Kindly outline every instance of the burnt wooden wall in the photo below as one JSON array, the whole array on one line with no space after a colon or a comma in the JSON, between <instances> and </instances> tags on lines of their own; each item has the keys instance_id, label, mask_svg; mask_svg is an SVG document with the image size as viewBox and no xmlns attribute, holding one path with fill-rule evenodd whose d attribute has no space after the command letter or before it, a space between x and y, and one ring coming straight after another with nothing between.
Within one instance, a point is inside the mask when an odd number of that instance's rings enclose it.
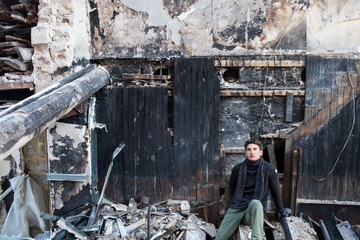
<instances>
[{"instance_id":1,"label":"burnt wooden wall","mask_svg":"<svg viewBox=\"0 0 360 240\"><path fill-rule=\"evenodd\" d=\"M198 58L187 59L180 58L175 60L174 85L174 163L176 171L174 189L174 196L179 199L183 198L207 204L218 201L219 196L219 181L218 181L220 169L219 160L219 115L220 87L219 82L214 73L214 59ZM217 203L208 208L204 208L204 213L210 218L212 218L217 209Z\"/></svg>"},{"instance_id":2,"label":"burnt wooden wall","mask_svg":"<svg viewBox=\"0 0 360 240\"><path fill-rule=\"evenodd\" d=\"M359 97L355 98L355 124L352 131L354 115L354 105L352 100L334 117L315 132L309 132L298 139L294 144L301 149L300 159L297 198L306 200L308 201L298 203L298 210L309 215L314 219L327 219L332 212L340 219L347 220L352 224L360 224L360 204L358 204L360 193L360 134L359 130L360 122L359 118L360 114ZM334 201L343 201L343 203L335 204L327 202L327 200ZM332 173L328 175L332 169L340 154L340 157ZM350 135L349 141L343 151L342 150L349 136ZM311 200L321 200L317 203L311 203ZM325 178L322 182L317 180ZM324 118L324 114L319 116Z\"/></svg>"},{"instance_id":3,"label":"burnt wooden wall","mask_svg":"<svg viewBox=\"0 0 360 240\"><path fill-rule=\"evenodd\" d=\"M143 196L148 196L153 203L168 199L189 200L195 208L199 209L209 220L216 219L216 204L210 204L218 200L219 148L219 83L214 73L214 59L200 58L190 58L186 59L175 59L174 66L174 86L173 93L169 96L167 87L154 86L150 87L135 86L129 87L108 86L97 93L96 122L107 124L107 130L97 130L97 158L99 185L99 192L101 190L113 151L121 141L127 145L115 161L107 189L105 194L111 199L126 203L131 197L138 201Z\"/></svg>"},{"instance_id":4,"label":"burnt wooden wall","mask_svg":"<svg viewBox=\"0 0 360 240\"><path fill-rule=\"evenodd\" d=\"M97 114L97 121L106 124L107 130L98 131L97 154L99 184L103 184L110 161L112 153L121 141L126 144L123 150L115 160L112 172L105 194L111 199L121 202L127 201L130 197L138 200L143 196L147 196L153 201L171 197L173 177L172 155L171 150L171 138L167 131L167 115L168 93L167 88L163 87L106 87L98 95Z\"/></svg>"},{"instance_id":5,"label":"burnt wooden wall","mask_svg":"<svg viewBox=\"0 0 360 240\"><path fill-rule=\"evenodd\" d=\"M299 169L299 181L298 198L307 199L333 200L342 201L358 201L360 192L360 155L359 151L360 145L360 140L359 129L360 121L358 117L360 112L359 105L355 105L355 117L354 114L354 106L352 100L333 118L315 132L305 135L296 145L301 148L301 163ZM315 180L326 177L334 165L340 154L340 158L334 170L325 180L321 181ZM355 118L355 123L353 131L351 132L354 116ZM350 137L345 149L342 151L349 135ZM356 98L356 103L359 99L360 98Z\"/></svg>"},{"instance_id":6,"label":"burnt wooden wall","mask_svg":"<svg viewBox=\"0 0 360 240\"><path fill-rule=\"evenodd\" d=\"M318 57L308 56L307 63L311 65L307 69L306 104L306 118L303 125L290 134L286 140L285 159L285 169L292 169L292 171L285 171L285 184L284 189L285 203L294 206L296 200L300 211L304 211L315 219L321 218L326 219L334 209L335 216L349 220L352 224L359 223L360 206L358 202L360 194L360 177L359 128L360 124L359 115L359 103L360 81L353 60L344 58L333 59L325 57ZM299 157L292 153L297 149L299 150ZM343 201L338 204L334 201ZM334 170L331 170L336 163ZM297 158L299 162L297 167ZM323 178L325 180L317 181Z\"/></svg>"}]
</instances>

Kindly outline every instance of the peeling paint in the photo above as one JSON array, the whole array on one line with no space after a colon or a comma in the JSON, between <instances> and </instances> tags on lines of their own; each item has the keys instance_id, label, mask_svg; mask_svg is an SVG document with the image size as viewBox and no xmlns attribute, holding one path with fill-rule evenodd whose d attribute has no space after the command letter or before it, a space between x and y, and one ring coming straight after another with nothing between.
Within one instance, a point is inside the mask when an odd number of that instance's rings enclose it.
<instances>
[{"instance_id":1,"label":"peeling paint","mask_svg":"<svg viewBox=\"0 0 360 240\"><path fill-rule=\"evenodd\" d=\"M69 182L65 181L61 182L54 181L50 182L50 195L52 211L62 208L66 202L70 200L71 197L77 195L90 182L90 178L89 174L91 166L89 161L90 155L88 140L88 132L86 126L71 124L57 122L52 126L48 128L48 157L49 173L70 173L74 174L85 173L87 174L87 182Z\"/></svg>"},{"instance_id":2,"label":"peeling paint","mask_svg":"<svg viewBox=\"0 0 360 240\"><path fill-rule=\"evenodd\" d=\"M128 0L116 1L96 1L97 15L92 19L93 37L93 51L95 58L120 57L163 57L182 54L190 56L224 55L243 54L250 50L285 47L279 43L286 37L286 48L295 50L304 49L306 16L309 6L308 1L288 1L282 0L273 2L265 1L236 1L232 0L220 1L207 0L179 1L163 1L159 0L145 1L140 0L132 1ZM298 32L295 36L292 31Z\"/></svg>"}]
</instances>

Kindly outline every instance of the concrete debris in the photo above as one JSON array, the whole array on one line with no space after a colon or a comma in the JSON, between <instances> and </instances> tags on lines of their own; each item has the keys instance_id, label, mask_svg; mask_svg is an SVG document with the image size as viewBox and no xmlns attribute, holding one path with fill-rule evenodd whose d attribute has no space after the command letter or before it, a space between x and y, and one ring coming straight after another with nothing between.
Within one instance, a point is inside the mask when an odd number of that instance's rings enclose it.
<instances>
[{"instance_id":1,"label":"concrete debris","mask_svg":"<svg viewBox=\"0 0 360 240\"><path fill-rule=\"evenodd\" d=\"M23 73L5 73L4 75L0 77L0 82L25 82L27 83L34 82L33 77L30 75L23 75Z\"/></svg>"},{"instance_id":2,"label":"concrete debris","mask_svg":"<svg viewBox=\"0 0 360 240\"><path fill-rule=\"evenodd\" d=\"M264 231L263 240L270 239L281 240L285 240L286 238L283 227L280 222L279 222L272 220L271 222L267 220L265 220ZM251 235L252 231L251 226L244 225L240 225L237 232L237 239L246 240L251 240Z\"/></svg>"},{"instance_id":3,"label":"concrete debris","mask_svg":"<svg viewBox=\"0 0 360 240\"><path fill-rule=\"evenodd\" d=\"M95 217L95 208L89 205L85 205L63 216L54 216L44 215L43 217L52 220L54 226L51 231L43 234L53 236L46 239L62 239L66 237L75 237L78 239L125 239L129 240L142 239L199 239L214 238L216 235L216 229L214 225L203 221L194 214L190 212L190 205L188 201L182 200L169 200L157 203L152 205L148 204L145 197L139 204L131 198L128 205L112 203L108 200L99 207L98 217Z\"/></svg>"},{"instance_id":4,"label":"concrete debris","mask_svg":"<svg viewBox=\"0 0 360 240\"><path fill-rule=\"evenodd\" d=\"M348 221L345 221L338 224L337 223L337 227L341 235L344 239L357 239L357 235L356 234L352 229L352 227Z\"/></svg>"},{"instance_id":5,"label":"concrete debris","mask_svg":"<svg viewBox=\"0 0 360 240\"><path fill-rule=\"evenodd\" d=\"M292 217L287 217L287 223L288 223L292 238L293 239L304 239L309 240L313 239L316 240L316 231L312 228L308 222L307 222L302 218L291 216Z\"/></svg>"}]
</instances>

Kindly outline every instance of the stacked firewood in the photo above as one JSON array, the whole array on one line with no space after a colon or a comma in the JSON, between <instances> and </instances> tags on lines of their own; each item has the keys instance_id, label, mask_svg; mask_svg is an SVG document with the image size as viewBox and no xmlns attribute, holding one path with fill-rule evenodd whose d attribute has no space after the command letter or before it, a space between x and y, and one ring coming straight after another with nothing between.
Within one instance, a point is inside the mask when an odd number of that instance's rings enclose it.
<instances>
[{"instance_id":1,"label":"stacked firewood","mask_svg":"<svg viewBox=\"0 0 360 240\"><path fill-rule=\"evenodd\" d=\"M30 75L32 70L31 58L33 53L33 49L31 45L31 28L36 26L38 20L37 15L39 0L0 0L0 75L4 75L8 73L20 75Z\"/></svg>"}]
</instances>

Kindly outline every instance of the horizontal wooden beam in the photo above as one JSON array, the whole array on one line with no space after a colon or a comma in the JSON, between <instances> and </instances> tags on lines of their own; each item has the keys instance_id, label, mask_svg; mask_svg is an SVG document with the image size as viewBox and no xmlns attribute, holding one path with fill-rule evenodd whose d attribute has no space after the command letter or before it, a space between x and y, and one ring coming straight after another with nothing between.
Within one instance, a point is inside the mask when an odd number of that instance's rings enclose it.
<instances>
[{"instance_id":1,"label":"horizontal wooden beam","mask_svg":"<svg viewBox=\"0 0 360 240\"><path fill-rule=\"evenodd\" d=\"M33 89L34 87L34 83L30 82L0 82L0 90L5 90L22 89Z\"/></svg>"},{"instance_id":2,"label":"horizontal wooden beam","mask_svg":"<svg viewBox=\"0 0 360 240\"><path fill-rule=\"evenodd\" d=\"M243 147L234 148L236 147L232 148L224 148L224 150L227 154L230 153L245 153L245 148Z\"/></svg>"},{"instance_id":3,"label":"horizontal wooden beam","mask_svg":"<svg viewBox=\"0 0 360 240\"><path fill-rule=\"evenodd\" d=\"M75 182L82 181L87 181L87 175L85 173L81 174L65 174L51 173L46 175L48 181L77 181Z\"/></svg>"},{"instance_id":4,"label":"horizontal wooden beam","mask_svg":"<svg viewBox=\"0 0 360 240\"><path fill-rule=\"evenodd\" d=\"M225 59L215 60L215 67L305 67L305 60L288 60L290 59L282 60L278 60L275 58L270 59L272 60L258 60L252 59L254 60L234 59Z\"/></svg>"},{"instance_id":5,"label":"horizontal wooden beam","mask_svg":"<svg viewBox=\"0 0 360 240\"><path fill-rule=\"evenodd\" d=\"M353 206L360 206L360 202L354 201L347 201L329 200L323 200L309 199L305 199L297 198L296 202L299 204L299 203L306 204L311 204L328 205L336 205Z\"/></svg>"},{"instance_id":6,"label":"horizontal wooden beam","mask_svg":"<svg viewBox=\"0 0 360 240\"><path fill-rule=\"evenodd\" d=\"M160 75L142 74L122 74L122 78L125 79L132 79L149 80L167 80L171 79L171 75Z\"/></svg>"},{"instance_id":7,"label":"horizontal wooden beam","mask_svg":"<svg viewBox=\"0 0 360 240\"><path fill-rule=\"evenodd\" d=\"M249 97L268 96L270 97L275 96L285 96L289 93L293 94L293 96L305 96L305 90L221 90L220 92L220 96L225 97L232 97L237 96L241 97L244 96Z\"/></svg>"}]
</instances>

